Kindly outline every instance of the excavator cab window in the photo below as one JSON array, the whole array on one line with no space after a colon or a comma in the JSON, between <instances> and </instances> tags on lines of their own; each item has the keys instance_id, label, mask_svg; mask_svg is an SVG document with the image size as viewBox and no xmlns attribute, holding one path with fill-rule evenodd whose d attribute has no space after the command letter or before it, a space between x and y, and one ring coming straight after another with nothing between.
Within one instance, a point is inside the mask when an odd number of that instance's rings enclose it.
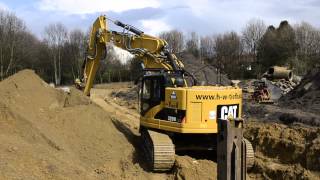
<instances>
[{"instance_id":1,"label":"excavator cab window","mask_svg":"<svg viewBox=\"0 0 320 180\"><path fill-rule=\"evenodd\" d=\"M163 76L157 76L159 75L155 76L147 76L143 78L142 88L141 105L141 114L143 115L149 110L153 107L160 104L161 101L164 100L164 80Z\"/></svg>"},{"instance_id":2,"label":"excavator cab window","mask_svg":"<svg viewBox=\"0 0 320 180\"><path fill-rule=\"evenodd\" d=\"M151 95L150 92L151 94L151 87L150 89L152 81L148 79L149 80L145 80L143 86L143 92L142 90L143 94L143 99L150 99Z\"/></svg>"}]
</instances>

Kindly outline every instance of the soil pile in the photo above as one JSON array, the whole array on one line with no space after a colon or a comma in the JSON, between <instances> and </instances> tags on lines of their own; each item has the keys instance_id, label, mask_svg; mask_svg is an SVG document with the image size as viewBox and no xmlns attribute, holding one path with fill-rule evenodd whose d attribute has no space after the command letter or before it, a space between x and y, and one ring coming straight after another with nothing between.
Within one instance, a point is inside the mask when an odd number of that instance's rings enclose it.
<instances>
[{"instance_id":1,"label":"soil pile","mask_svg":"<svg viewBox=\"0 0 320 180\"><path fill-rule=\"evenodd\" d=\"M177 180L193 180L197 179L206 180L213 180L217 179L217 164L212 161L206 160L196 160L188 156L176 156L176 159L174 173L174 178Z\"/></svg>"},{"instance_id":2,"label":"soil pile","mask_svg":"<svg viewBox=\"0 0 320 180\"><path fill-rule=\"evenodd\" d=\"M320 69L319 67L312 70L306 75L298 86L284 97L280 99L281 103L279 104L285 105L292 108L297 108L305 110L311 112L315 113L320 114Z\"/></svg>"},{"instance_id":3,"label":"soil pile","mask_svg":"<svg viewBox=\"0 0 320 180\"><path fill-rule=\"evenodd\" d=\"M277 123L263 122L248 122L245 128L244 136L252 142L255 150L255 165L253 169L253 173L262 174L264 179L316 179L319 177L320 165L319 167L320 161L319 157L320 149L320 136L319 138L320 128L299 126L298 125L292 126Z\"/></svg>"},{"instance_id":4,"label":"soil pile","mask_svg":"<svg viewBox=\"0 0 320 180\"><path fill-rule=\"evenodd\" d=\"M0 83L0 155L0 179L115 179L150 179L147 173L142 170L138 164L134 164L133 157L134 148L122 133L118 131L107 113L96 105L91 103L89 98L84 96L77 89L72 89L70 94L52 88L43 81L31 70L24 70L5 80Z\"/></svg>"},{"instance_id":5,"label":"soil pile","mask_svg":"<svg viewBox=\"0 0 320 180\"><path fill-rule=\"evenodd\" d=\"M188 72L193 73L198 81L198 83L203 83L203 85L208 85L208 84L212 85L219 84L225 85L229 85L232 83L231 82L225 74L221 74L220 76L217 70L214 66L206 64L203 64L200 60L190 53L182 53L178 55L178 58L182 60L185 66L185 68Z\"/></svg>"}]
</instances>

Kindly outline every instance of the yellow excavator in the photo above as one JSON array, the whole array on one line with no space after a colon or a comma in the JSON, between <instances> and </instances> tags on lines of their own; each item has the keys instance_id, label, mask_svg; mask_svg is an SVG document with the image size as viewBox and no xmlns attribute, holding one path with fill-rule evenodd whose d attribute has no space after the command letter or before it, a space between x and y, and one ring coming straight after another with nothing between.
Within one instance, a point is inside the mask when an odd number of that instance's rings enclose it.
<instances>
[{"instance_id":1,"label":"yellow excavator","mask_svg":"<svg viewBox=\"0 0 320 180\"><path fill-rule=\"evenodd\" d=\"M135 58L141 60L143 68L143 75L139 94L140 126L140 132L146 156L149 160L151 168L155 171L166 171L171 169L175 160L175 152L181 150L205 150L216 149L218 128L217 123L218 120L224 120L237 119L241 118L242 108L242 90L236 86L196 86L196 80L192 74L186 71L184 67L183 62L170 52L167 42L162 39L148 35L133 26L109 19L105 16L100 16L94 23L91 31L86 58L84 62L84 73L81 79L76 80L76 86L84 91L85 95L89 95L101 60L104 60L106 56L106 45L110 43L133 54ZM247 161L247 167L253 166L254 154L250 141L246 141ZM108 29L107 20L124 29L122 32L112 31Z\"/></svg>"}]
</instances>

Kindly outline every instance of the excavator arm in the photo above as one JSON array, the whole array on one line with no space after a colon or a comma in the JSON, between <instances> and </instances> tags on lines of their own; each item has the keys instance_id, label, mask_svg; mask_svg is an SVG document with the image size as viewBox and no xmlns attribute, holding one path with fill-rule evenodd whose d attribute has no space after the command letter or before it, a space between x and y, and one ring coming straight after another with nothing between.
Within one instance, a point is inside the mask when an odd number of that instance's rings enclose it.
<instances>
[{"instance_id":1,"label":"excavator arm","mask_svg":"<svg viewBox=\"0 0 320 180\"><path fill-rule=\"evenodd\" d=\"M119 32L113 31L108 30L107 20L106 16L100 16L94 23L91 30L89 42L85 61L83 67L83 79L76 79L76 86L83 89L85 94L89 95L91 89L98 69L100 64L100 61L105 59L107 51L106 47L109 42L118 47L128 51L134 55L138 59L142 62L145 69L152 70L162 70L176 73L179 72L183 72L183 63L175 57L177 56L170 53L167 48L167 41L145 34L141 31L134 27L123 23L119 21L112 21L117 25L123 28L123 32Z\"/></svg>"}]
</instances>

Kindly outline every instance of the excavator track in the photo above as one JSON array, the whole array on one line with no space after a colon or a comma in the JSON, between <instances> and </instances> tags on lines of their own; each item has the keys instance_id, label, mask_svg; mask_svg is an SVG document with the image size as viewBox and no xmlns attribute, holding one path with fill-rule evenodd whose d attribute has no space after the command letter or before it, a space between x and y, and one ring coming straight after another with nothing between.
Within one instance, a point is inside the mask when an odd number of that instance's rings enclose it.
<instances>
[{"instance_id":1,"label":"excavator track","mask_svg":"<svg viewBox=\"0 0 320 180\"><path fill-rule=\"evenodd\" d=\"M175 148L173 143L169 136L163 133L161 133L143 128L140 131L143 142L143 146L146 156L153 171L166 171L170 170L173 166L175 161Z\"/></svg>"},{"instance_id":2,"label":"excavator track","mask_svg":"<svg viewBox=\"0 0 320 180\"><path fill-rule=\"evenodd\" d=\"M250 141L244 138L243 141L245 143L246 147L246 161L247 169L251 169L253 167L254 163L254 150L252 145Z\"/></svg>"}]
</instances>

